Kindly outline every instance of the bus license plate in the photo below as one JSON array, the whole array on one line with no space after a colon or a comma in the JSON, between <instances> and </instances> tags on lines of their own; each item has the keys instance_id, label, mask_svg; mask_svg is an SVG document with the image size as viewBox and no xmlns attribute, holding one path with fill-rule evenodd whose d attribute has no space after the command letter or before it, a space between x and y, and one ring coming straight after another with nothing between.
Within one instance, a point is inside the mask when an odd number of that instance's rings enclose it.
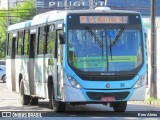
<instances>
[{"instance_id":1,"label":"bus license plate","mask_svg":"<svg viewBox=\"0 0 160 120\"><path fill-rule=\"evenodd\" d=\"M101 101L106 102L114 102L115 101L115 97L103 97L102 96Z\"/></svg>"}]
</instances>

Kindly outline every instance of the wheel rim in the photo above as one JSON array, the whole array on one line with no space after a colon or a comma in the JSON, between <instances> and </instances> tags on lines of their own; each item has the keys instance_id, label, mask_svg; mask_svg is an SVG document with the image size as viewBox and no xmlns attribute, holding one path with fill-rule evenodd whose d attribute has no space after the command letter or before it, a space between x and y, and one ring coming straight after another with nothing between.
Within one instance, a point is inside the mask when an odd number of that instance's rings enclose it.
<instances>
[{"instance_id":1,"label":"wheel rim","mask_svg":"<svg viewBox=\"0 0 160 120\"><path fill-rule=\"evenodd\" d=\"M23 86L20 86L20 100L22 104L23 102Z\"/></svg>"},{"instance_id":2,"label":"wheel rim","mask_svg":"<svg viewBox=\"0 0 160 120\"><path fill-rule=\"evenodd\" d=\"M20 100L22 104L23 98L23 97L20 93Z\"/></svg>"}]
</instances>

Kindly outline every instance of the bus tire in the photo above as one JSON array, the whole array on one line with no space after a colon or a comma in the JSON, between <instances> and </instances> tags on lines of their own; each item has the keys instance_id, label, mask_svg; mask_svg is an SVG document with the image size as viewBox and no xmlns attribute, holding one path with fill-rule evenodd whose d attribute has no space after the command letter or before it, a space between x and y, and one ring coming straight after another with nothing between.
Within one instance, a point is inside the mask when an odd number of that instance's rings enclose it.
<instances>
[{"instance_id":1,"label":"bus tire","mask_svg":"<svg viewBox=\"0 0 160 120\"><path fill-rule=\"evenodd\" d=\"M38 98L31 98L30 105L38 105Z\"/></svg>"},{"instance_id":2,"label":"bus tire","mask_svg":"<svg viewBox=\"0 0 160 120\"><path fill-rule=\"evenodd\" d=\"M56 112L65 112L66 104L65 102L64 102L53 100L52 106L53 104L53 110Z\"/></svg>"},{"instance_id":3,"label":"bus tire","mask_svg":"<svg viewBox=\"0 0 160 120\"><path fill-rule=\"evenodd\" d=\"M52 79L49 79L48 82L48 90L49 104L49 109L52 109L53 107L52 103L54 102L52 102L53 98L53 84Z\"/></svg>"},{"instance_id":4,"label":"bus tire","mask_svg":"<svg viewBox=\"0 0 160 120\"><path fill-rule=\"evenodd\" d=\"M117 102L113 103L113 106L114 112L125 112L127 105L127 101L122 101L124 102Z\"/></svg>"},{"instance_id":5,"label":"bus tire","mask_svg":"<svg viewBox=\"0 0 160 120\"><path fill-rule=\"evenodd\" d=\"M19 89L20 95L20 101L22 105L28 105L30 101L31 97L27 95L24 94L24 84L22 80L20 83L20 91Z\"/></svg>"},{"instance_id":6,"label":"bus tire","mask_svg":"<svg viewBox=\"0 0 160 120\"><path fill-rule=\"evenodd\" d=\"M2 78L3 82L6 83L6 75L3 75Z\"/></svg>"}]
</instances>

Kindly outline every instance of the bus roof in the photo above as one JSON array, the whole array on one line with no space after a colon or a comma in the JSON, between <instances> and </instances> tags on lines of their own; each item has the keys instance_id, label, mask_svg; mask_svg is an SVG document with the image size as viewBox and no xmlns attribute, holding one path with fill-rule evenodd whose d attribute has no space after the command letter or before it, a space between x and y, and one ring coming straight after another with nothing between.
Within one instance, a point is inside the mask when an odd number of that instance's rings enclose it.
<instances>
[{"instance_id":1,"label":"bus roof","mask_svg":"<svg viewBox=\"0 0 160 120\"><path fill-rule=\"evenodd\" d=\"M48 17L54 15L55 18L55 14L59 11L50 11L48 12L37 15L34 17L33 18L31 25L31 26L40 25L38 24L43 24L47 23Z\"/></svg>"},{"instance_id":2,"label":"bus roof","mask_svg":"<svg viewBox=\"0 0 160 120\"><path fill-rule=\"evenodd\" d=\"M8 32L13 30L17 30L27 28L29 28L31 24L31 20L28 20L28 21L14 24L9 26L8 28Z\"/></svg>"},{"instance_id":3,"label":"bus roof","mask_svg":"<svg viewBox=\"0 0 160 120\"><path fill-rule=\"evenodd\" d=\"M35 26L36 25L49 23L57 20L65 19L68 13L69 14L79 14L83 13L85 14L90 13L88 14L92 13L90 14L95 13L130 13L134 14L134 13L138 14L139 12L132 11L120 10L97 10L91 9L93 10L72 10L58 11L56 10L44 13L37 15L33 18L31 26Z\"/></svg>"},{"instance_id":4,"label":"bus roof","mask_svg":"<svg viewBox=\"0 0 160 120\"><path fill-rule=\"evenodd\" d=\"M140 13L135 11L121 10L106 10L100 9L102 10L96 9L98 10L93 9L89 9L87 10L68 10L65 12L70 13L74 13L72 14L77 13L77 14L84 13Z\"/></svg>"},{"instance_id":5,"label":"bus roof","mask_svg":"<svg viewBox=\"0 0 160 120\"><path fill-rule=\"evenodd\" d=\"M103 13L123 13L136 14L134 13L139 14L139 12L134 11L118 10L96 10L92 9L90 10L67 10L63 11L65 10L61 11L59 9L59 11L57 10L51 11L44 13L34 16L32 20L28 20L28 21L15 24L8 27L8 31L16 30L18 29L29 28L30 26L34 26L42 24L45 24L58 20L66 19L67 14L79 14L83 13L85 14L89 13L87 14Z\"/></svg>"}]
</instances>

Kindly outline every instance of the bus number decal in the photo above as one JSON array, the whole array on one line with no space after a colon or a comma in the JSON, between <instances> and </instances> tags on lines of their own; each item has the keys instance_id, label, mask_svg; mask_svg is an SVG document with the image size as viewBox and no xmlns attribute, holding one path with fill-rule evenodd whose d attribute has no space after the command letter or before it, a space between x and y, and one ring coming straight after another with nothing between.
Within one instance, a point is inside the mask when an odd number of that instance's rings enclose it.
<instances>
[{"instance_id":1,"label":"bus number decal","mask_svg":"<svg viewBox=\"0 0 160 120\"><path fill-rule=\"evenodd\" d=\"M120 83L120 87L125 87L125 84L124 83Z\"/></svg>"}]
</instances>

